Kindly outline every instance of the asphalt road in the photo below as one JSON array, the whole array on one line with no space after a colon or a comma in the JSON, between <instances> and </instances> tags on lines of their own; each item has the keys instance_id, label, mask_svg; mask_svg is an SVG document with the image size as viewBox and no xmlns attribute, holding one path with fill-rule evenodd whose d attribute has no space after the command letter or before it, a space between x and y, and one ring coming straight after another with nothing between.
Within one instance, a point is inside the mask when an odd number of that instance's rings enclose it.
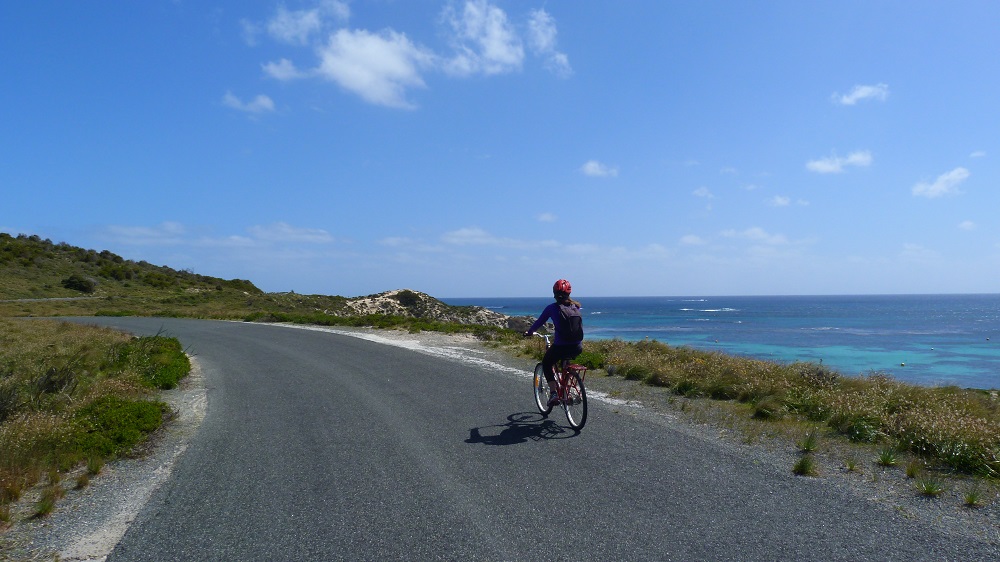
<instances>
[{"instance_id":1,"label":"asphalt road","mask_svg":"<svg viewBox=\"0 0 1000 562\"><path fill-rule=\"evenodd\" d=\"M587 428L575 434L560 414L543 419L534 412L529 379L485 367L340 335L254 324L168 319L99 318L94 320L142 334L166 333L178 337L201 364L208 390L208 408L203 424L165 484L154 495L107 560L778 560L996 560L997 548L969 539L955 539L846 491L741 456L723 447L643 416L618 416L608 405L592 400Z\"/></svg>"}]
</instances>

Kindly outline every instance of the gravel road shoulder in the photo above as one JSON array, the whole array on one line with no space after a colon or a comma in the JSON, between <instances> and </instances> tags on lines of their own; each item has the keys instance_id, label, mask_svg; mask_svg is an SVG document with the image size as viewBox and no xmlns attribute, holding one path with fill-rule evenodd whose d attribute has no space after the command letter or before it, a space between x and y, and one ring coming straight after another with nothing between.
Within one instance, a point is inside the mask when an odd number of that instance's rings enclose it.
<instances>
[{"instance_id":1,"label":"gravel road shoulder","mask_svg":"<svg viewBox=\"0 0 1000 562\"><path fill-rule=\"evenodd\" d=\"M192 370L176 389L161 392L158 398L170 405L175 415L146 443L130 457L107 463L98 476L92 477L88 486L80 490L73 489L72 484L82 472L82 468L63 478L64 486L70 487L51 515L42 519L26 519L41 490L28 491L18 503L14 518L21 521L0 536L0 560L37 560L92 561L104 560L113 549L152 494L169 476L173 465L182 454L204 418L206 405L206 393L201 370L196 358L191 358Z\"/></svg>"}]
</instances>

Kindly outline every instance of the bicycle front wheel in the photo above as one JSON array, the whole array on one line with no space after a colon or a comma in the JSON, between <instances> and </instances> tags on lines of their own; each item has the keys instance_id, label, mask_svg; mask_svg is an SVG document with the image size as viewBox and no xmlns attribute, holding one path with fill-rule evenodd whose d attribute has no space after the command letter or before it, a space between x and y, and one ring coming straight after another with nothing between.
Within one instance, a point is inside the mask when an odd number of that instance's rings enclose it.
<instances>
[{"instance_id":1,"label":"bicycle front wheel","mask_svg":"<svg viewBox=\"0 0 1000 562\"><path fill-rule=\"evenodd\" d=\"M587 421L588 410L586 392L582 378L576 373L569 373L566 378L567 382L566 397L563 403L567 419L571 427L577 430L582 429Z\"/></svg>"},{"instance_id":2,"label":"bicycle front wheel","mask_svg":"<svg viewBox=\"0 0 1000 562\"><path fill-rule=\"evenodd\" d=\"M543 416L547 416L551 412L551 407L549 404L550 390L544 374L542 363L538 363L534 369L533 382L535 403L539 411Z\"/></svg>"}]
</instances>

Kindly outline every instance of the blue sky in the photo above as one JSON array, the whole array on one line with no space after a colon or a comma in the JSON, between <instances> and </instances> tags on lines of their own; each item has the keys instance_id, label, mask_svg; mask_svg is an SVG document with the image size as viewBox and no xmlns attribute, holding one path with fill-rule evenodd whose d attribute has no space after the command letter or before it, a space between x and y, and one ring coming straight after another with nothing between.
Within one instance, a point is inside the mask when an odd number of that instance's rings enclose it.
<instances>
[{"instance_id":1,"label":"blue sky","mask_svg":"<svg viewBox=\"0 0 1000 562\"><path fill-rule=\"evenodd\" d=\"M0 232L29 234L213 276L250 279L264 290L356 296L407 287L440 297L545 296L556 278L570 278L579 296L924 293L996 292L1000 267L1000 59L1000 2L787 1L757 2L411 0L57 2L38 0L0 5L0 191Z\"/></svg>"}]
</instances>

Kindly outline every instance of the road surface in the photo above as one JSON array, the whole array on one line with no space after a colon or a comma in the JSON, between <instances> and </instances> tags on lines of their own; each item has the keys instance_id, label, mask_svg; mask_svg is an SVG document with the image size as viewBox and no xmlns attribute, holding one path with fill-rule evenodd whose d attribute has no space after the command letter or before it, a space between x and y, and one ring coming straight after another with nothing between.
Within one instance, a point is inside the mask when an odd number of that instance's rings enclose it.
<instances>
[{"instance_id":1,"label":"road surface","mask_svg":"<svg viewBox=\"0 0 1000 562\"><path fill-rule=\"evenodd\" d=\"M948 535L821 480L793 476L789 468L759 463L726 447L675 428L666 418L619 415L611 405L592 400L588 425L580 434L569 430L563 415L542 419L534 410L528 378L479 364L448 359L337 334L257 324L174 319L100 318L85 320L144 334L165 333L179 338L201 365L209 397L205 419L168 479L151 497L108 560L239 560L992 560L1000 556L996 546Z\"/></svg>"}]
</instances>

